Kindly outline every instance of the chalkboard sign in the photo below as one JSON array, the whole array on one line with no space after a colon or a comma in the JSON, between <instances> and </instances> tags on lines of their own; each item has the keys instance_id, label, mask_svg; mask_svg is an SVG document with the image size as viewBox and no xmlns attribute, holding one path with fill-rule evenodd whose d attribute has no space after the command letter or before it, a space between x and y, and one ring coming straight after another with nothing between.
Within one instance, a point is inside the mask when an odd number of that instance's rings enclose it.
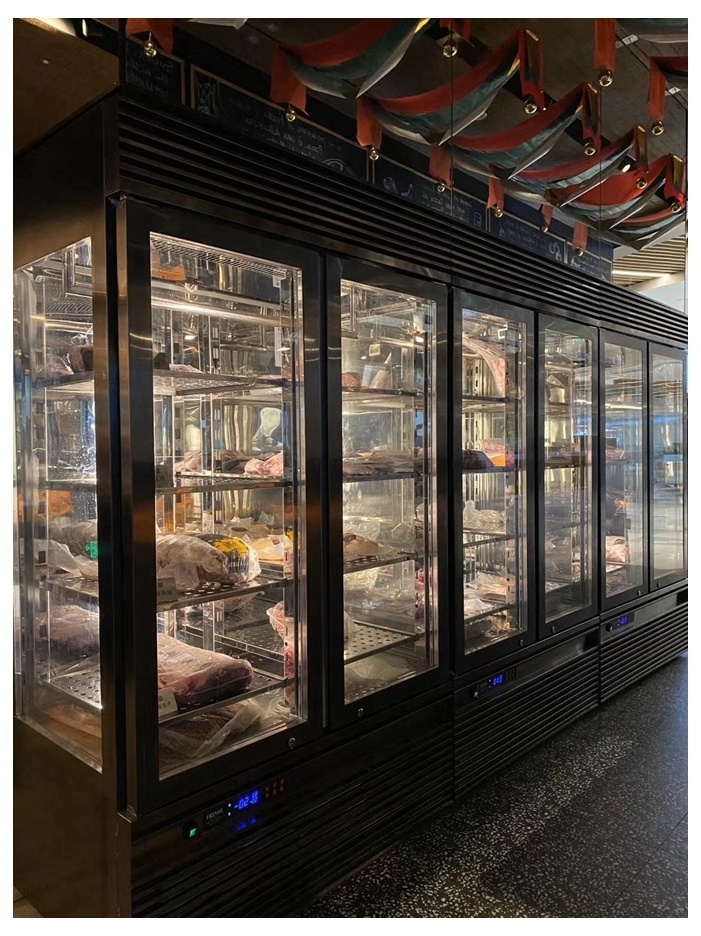
<instances>
[{"instance_id":1,"label":"chalkboard sign","mask_svg":"<svg viewBox=\"0 0 701 936\"><path fill-rule=\"evenodd\" d=\"M183 63L179 59L171 57L159 51L155 57L150 58L144 54L143 44L131 39L126 43L125 56L125 83L146 93L177 104L183 104Z\"/></svg>"},{"instance_id":2,"label":"chalkboard sign","mask_svg":"<svg viewBox=\"0 0 701 936\"><path fill-rule=\"evenodd\" d=\"M573 248L569 245L568 250L568 262L571 267L596 278L608 282L612 282L612 262L595 254L585 251L581 257L578 256Z\"/></svg>"},{"instance_id":3,"label":"chalkboard sign","mask_svg":"<svg viewBox=\"0 0 701 936\"><path fill-rule=\"evenodd\" d=\"M485 205L474 199L470 198L457 191L439 193L436 183L407 168L385 159L380 158L375 165L375 183L376 187L426 208L456 219L472 228L485 230Z\"/></svg>"},{"instance_id":4,"label":"chalkboard sign","mask_svg":"<svg viewBox=\"0 0 701 936\"><path fill-rule=\"evenodd\" d=\"M351 143L324 131L300 117L290 124L280 109L271 106L210 75L193 69L193 106L198 113L206 115L250 138L266 142L296 153L348 176L365 181L367 160L365 151Z\"/></svg>"},{"instance_id":5,"label":"chalkboard sign","mask_svg":"<svg viewBox=\"0 0 701 936\"><path fill-rule=\"evenodd\" d=\"M496 236L519 248L535 253L561 263L566 262L565 251L565 243L563 239L544 232L505 213L500 219L490 211L490 232Z\"/></svg>"}]
</instances>

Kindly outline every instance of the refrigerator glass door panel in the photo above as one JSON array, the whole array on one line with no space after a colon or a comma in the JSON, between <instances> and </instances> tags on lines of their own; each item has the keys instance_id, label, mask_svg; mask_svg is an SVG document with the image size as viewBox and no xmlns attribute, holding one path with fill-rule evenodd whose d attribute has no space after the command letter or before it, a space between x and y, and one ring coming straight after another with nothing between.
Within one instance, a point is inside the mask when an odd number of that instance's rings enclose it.
<instances>
[{"instance_id":1,"label":"refrigerator glass door panel","mask_svg":"<svg viewBox=\"0 0 701 936\"><path fill-rule=\"evenodd\" d=\"M434 668L438 664L437 625L434 605L436 560L433 543L436 496L435 447L435 302L343 279L341 285L342 454L343 458L344 697L347 704Z\"/></svg>"},{"instance_id":2,"label":"refrigerator glass door panel","mask_svg":"<svg viewBox=\"0 0 701 936\"><path fill-rule=\"evenodd\" d=\"M97 524L95 399L91 241L86 239L17 270L14 277L15 373L18 466L15 541L19 565L15 606L15 652L19 679L16 700L18 714L35 723L78 756L99 770L101 763L101 702L99 567Z\"/></svg>"},{"instance_id":3,"label":"refrigerator glass door panel","mask_svg":"<svg viewBox=\"0 0 701 936\"><path fill-rule=\"evenodd\" d=\"M304 464L303 438L304 388L300 270L158 234L151 234L151 262L155 473L156 487L157 629L160 776L166 776L303 722L307 716Z\"/></svg>"},{"instance_id":4,"label":"refrigerator glass door panel","mask_svg":"<svg viewBox=\"0 0 701 936\"><path fill-rule=\"evenodd\" d=\"M467 655L526 631L528 627L526 600L527 586L526 535L527 472L526 467L526 323L503 316L474 311L466 296L462 301L462 386L461 390L462 554L464 643Z\"/></svg>"},{"instance_id":5,"label":"refrigerator glass door panel","mask_svg":"<svg viewBox=\"0 0 701 936\"><path fill-rule=\"evenodd\" d=\"M605 529L604 556L605 596L609 598L634 588L642 589L645 583L644 504L646 498L644 435L645 414L643 361L643 350L607 340L604 344L603 372L604 376L604 471L602 521Z\"/></svg>"},{"instance_id":6,"label":"refrigerator glass door panel","mask_svg":"<svg viewBox=\"0 0 701 936\"><path fill-rule=\"evenodd\" d=\"M593 605L593 340L561 327L556 323L550 323L544 328L541 373L544 419L544 472L543 487L544 509L544 564L545 618L548 623Z\"/></svg>"},{"instance_id":7,"label":"refrigerator glass door panel","mask_svg":"<svg viewBox=\"0 0 701 936\"><path fill-rule=\"evenodd\" d=\"M685 505L684 501L685 409L684 361L679 358L653 350L652 358L651 405L652 427L651 433L652 465L652 538L653 578L660 579L675 575L683 577L685 573Z\"/></svg>"}]
</instances>

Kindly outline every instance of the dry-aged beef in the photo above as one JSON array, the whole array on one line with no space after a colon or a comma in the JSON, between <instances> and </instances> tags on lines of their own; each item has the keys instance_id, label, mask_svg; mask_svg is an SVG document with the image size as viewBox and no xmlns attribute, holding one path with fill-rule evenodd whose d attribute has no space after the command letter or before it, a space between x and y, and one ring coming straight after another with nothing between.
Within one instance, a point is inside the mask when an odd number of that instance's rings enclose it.
<instances>
[{"instance_id":1,"label":"dry-aged beef","mask_svg":"<svg viewBox=\"0 0 701 936\"><path fill-rule=\"evenodd\" d=\"M64 376L69 376L73 374L72 368L60 357L53 356L48 358L46 364L38 370L36 376L40 379L49 379L58 378Z\"/></svg>"},{"instance_id":2,"label":"dry-aged beef","mask_svg":"<svg viewBox=\"0 0 701 936\"><path fill-rule=\"evenodd\" d=\"M73 522L51 522L49 529L50 538L56 542L67 545L71 553L76 556L82 556L88 554L87 545L97 541L97 519Z\"/></svg>"},{"instance_id":3,"label":"dry-aged beef","mask_svg":"<svg viewBox=\"0 0 701 936\"><path fill-rule=\"evenodd\" d=\"M56 605L51 606L51 614L41 612L36 615L35 624L36 632L40 642L50 642L52 650L58 650L61 656L74 658L78 656L90 656L99 652L99 614L74 604Z\"/></svg>"},{"instance_id":4,"label":"dry-aged beef","mask_svg":"<svg viewBox=\"0 0 701 936\"><path fill-rule=\"evenodd\" d=\"M284 473L284 454L280 452L266 458L251 458L245 466L244 473L249 476L259 477L278 478L283 477Z\"/></svg>"},{"instance_id":5,"label":"dry-aged beef","mask_svg":"<svg viewBox=\"0 0 701 936\"><path fill-rule=\"evenodd\" d=\"M215 702L245 691L253 679L253 668L247 660L230 657L224 654L192 647L166 635L158 634L158 689L172 688L179 709Z\"/></svg>"},{"instance_id":6,"label":"dry-aged beef","mask_svg":"<svg viewBox=\"0 0 701 936\"><path fill-rule=\"evenodd\" d=\"M486 469L494 467L492 461L484 452L470 449L465 449L462 453L462 465L463 469Z\"/></svg>"},{"instance_id":7,"label":"dry-aged beef","mask_svg":"<svg viewBox=\"0 0 701 936\"><path fill-rule=\"evenodd\" d=\"M68 351L68 356L71 367L75 373L84 372L93 372L94 349L92 343L80 346L71 346Z\"/></svg>"},{"instance_id":8,"label":"dry-aged beef","mask_svg":"<svg viewBox=\"0 0 701 936\"><path fill-rule=\"evenodd\" d=\"M248 582L260 575L260 567L256 551L241 538L212 533L201 533L196 535L198 539L213 546L224 555L230 582L237 584Z\"/></svg>"},{"instance_id":9,"label":"dry-aged beef","mask_svg":"<svg viewBox=\"0 0 701 936\"><path fill-rule=\"evenodd\" d=\"M157 538L157 560L159 577L171 576L175 578L178 589L191 587L193 580L198 581L230 583L230 576L224 554L211 545L194 536L183 534L168 534Z\"/></svg>"},{"instance_id":10,"label":"dry-aged beef","mask_svg":"<svg viewBox=\"0 0 701 936\"><path fill-rule=\"evenodd\" d=\"M355 372L344 372L342 375L342 387L347 388L361 388L361 378L359 374Z\"/></svg>"}]
</instances>

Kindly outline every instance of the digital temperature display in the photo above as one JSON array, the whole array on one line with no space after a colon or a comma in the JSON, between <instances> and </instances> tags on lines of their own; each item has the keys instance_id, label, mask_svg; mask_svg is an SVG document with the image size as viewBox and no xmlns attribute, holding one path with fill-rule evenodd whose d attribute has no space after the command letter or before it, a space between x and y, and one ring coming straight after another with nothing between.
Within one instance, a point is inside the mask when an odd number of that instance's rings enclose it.
<instances>
[{"instance_id":1,"label":"digital temperature display","mask_svg":"<svg viewBox=\"0 0 701 936\"><path fill-rule=\"evenodd\" d=\"M230 803L230 809L238 811L244 810L259 803L261 799L261 791L259 788L239 797L235 802Z\"/></svg>"},{"instance_id":2,"label":"digital temperature display","mask_svg":"<svg viewBox=\"0 0 701 936\"><path fill-rule=\"evenodd\" d=\"M489 680L489 684L490 688L492 688L503 684L505 680L505 674L504 673L491 677Z\"/></svg>"}]
</instances>

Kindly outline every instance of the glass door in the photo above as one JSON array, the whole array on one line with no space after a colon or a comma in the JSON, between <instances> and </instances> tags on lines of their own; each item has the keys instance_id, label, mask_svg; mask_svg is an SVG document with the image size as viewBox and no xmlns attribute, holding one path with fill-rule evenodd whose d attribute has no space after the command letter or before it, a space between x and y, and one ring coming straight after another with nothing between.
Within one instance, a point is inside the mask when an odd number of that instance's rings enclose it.
<instances>
[{"instance_id":1,"label":"glass door","mask_svg":"<svg viewBox=\"0 0 701 936\"><path fill-rule=\"evenodd\" d=\"M341 681L338 668L333 667L331 690L339 717L361 714L382 703L374 699L378 693L403 687L406 692L417 692L417 679L438 668L437 571L436 519L437 515L437 328L438 298L445 300L443 291L384 273L365 273L363 267L346 264L335 284L337 304L329 316L329 346L341 350L329 370L329 443L331 451L330 494L332 502L331 649L334 660L343 659Z\"/></svg>"},{"instance_id":2,"label":"glass door","mask_svg":"<svg viewBox=\"0 0 701 936\"><path fill-rule=\"evenodd\" d=\"M455 371L459 381L456 410L459 423L456 433L454 476L460 479L460 497L456 499L455 524L458 534L460 571L455 601L458 609L462 608L461 629L463 655L471 655L479 651L484 660L524 645L527 638L533 638L528 605L528 559L527 552L529 519L528 458L530 451L527 435L529 332L524 314L491 301L460 292L456 294Z\"/></svg>"},{"instance_id":3,"label":"glass door","mask_svg":"<svg viewBox=\"0 0 701 936\"><path fill-rule=\"evenodd\" d=\"M601 496L603 607L609 608L641 595L647 591L646 453L647 409L645 343L602 332L601 347L602 395L602 492Z\"/></svg>"},{"instance_id":4,"label":"glass door","mask_svg":"<svg viewBox=\"0 0 701 936\"><path fill-rule=\"evenodd\" d=\"M18 464L15 538L18 564L15 615L15 654L18 676L17 713L98 770L102 766L100 633L101 613L99 577L103 564L99 547L97 512L96 373L93 307L93 269L90 239L86 239L16 270L14 278L16 413Z\"/></svg>"},{"instance_id":5,"label":"glass door","mask_svg":"<svg viewBox=\"0 0 701 936\"><path fill-rule=\"evenodd\" d=\"M596 422L597 389L596 330L561 319L549 318L540 321L540 385L539 398L543 438L541 452L542 465L541 530L541 625L543 636L580 622L596 613L598 589L596 514Z\"/></svg>"},{"instance_id":6,"label":"glass door","mask_svg":"<svg viewBox=\"0 0 701 936\"><path fill-rule=\"evenodd\" d=\"M657 589L687 576L686 500L685 495L687 470L685 353L650 345L650 454L651 575Z\"/></svg>"},{"instance_id":7,"label":"glass door","mask_svg":"<svg viewBox=\"0 0 701 936\"><path fill-rule=\"evenodd\" d=\"M157 637L161 776L306 719L305 592L302 582L306 558L304 502L303 441L304 388L300 338L302 313L300 272L296 269L164 235L150 235L153 362L156 570L158 588Z\"/></svg>"},{"instance_id":8,"label":"glass door","mask_svg":"<svg viewBox=\"0 0 701 936\"><path fill-rule=\"evenodd\" d=\"M137 728L151 790L164 797L256 762L297 745L318 729L320 685L312 699L310 668L320 666L317 610L320 570L318 539L310 544L306 524L308 496L307 424L314 426L315 401L308 402L305 334L310 355L318 361L318 335L305 332L306 289L314 288L315 258L201 218L129 205L135 249L131 257L129 398L132 402L129 465L131 494L134 664L138 706L153 719ZM311 496L318 505L318 479L312 479Z\"/></svg>"}]
</instances>

